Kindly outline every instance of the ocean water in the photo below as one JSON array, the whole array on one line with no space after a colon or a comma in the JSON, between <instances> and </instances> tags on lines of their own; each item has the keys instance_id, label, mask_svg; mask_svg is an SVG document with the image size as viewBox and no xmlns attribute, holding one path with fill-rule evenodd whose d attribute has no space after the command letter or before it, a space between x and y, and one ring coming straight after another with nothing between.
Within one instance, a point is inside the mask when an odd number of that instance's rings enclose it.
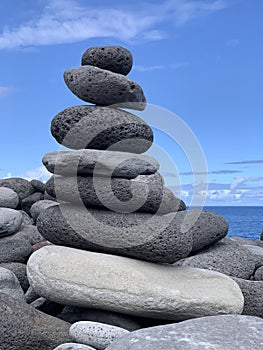
<instances>
[{"instance_id":1,"label":"ocean water","mask_svg":"<svg viewBox=\"0 0 263 350\"><path fill-rule=\"evenodd\" d=\"M235 206L231 207L221 206L222 207L214 206L204 207L205 210L209 210L221 215L227 220L229 224L229 228L228 237L237 236L253 240L260 238L260 235L263 230L263 206L253 207L252 206L242 207Z\"/></svg>"}]
</instances>

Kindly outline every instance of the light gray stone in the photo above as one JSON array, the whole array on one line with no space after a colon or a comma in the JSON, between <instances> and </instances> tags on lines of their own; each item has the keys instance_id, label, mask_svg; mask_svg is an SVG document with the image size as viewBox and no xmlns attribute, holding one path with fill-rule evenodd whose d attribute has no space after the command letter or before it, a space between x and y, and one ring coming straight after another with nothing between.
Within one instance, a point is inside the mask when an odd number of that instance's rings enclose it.
<instances>
[{"instance_id":1,"label":"light gray stone","mask_svg":"<svg viewBox=\"0 0 263 350\"><path fill-rule=\"evenodd\" d=\"M48 153L43 157L42 161L49 172L67 176L79 174L80 175L99 175L116 177L127 178L129 179L134 178L139 175L149 175L155 173L159 168L159 163L153 158L148 156L125 152L111 151L103 151L91 149L82 149L84 150L53 152Z\"/></svg>"},{"instance_id":2,"label":"light gray stone","mask_svg":"<svg viewBox=\"0 0 263 350\"><path fill-rule=\"evenodd\" d=\"M2 237L11 235L19 231L20 228L22 224L22 218L23 220L22 214L15 210L10 208L0 208L0 238Z\"/></svg>"},{"instance_id":3,"label":"light gray stone","mask_svg":"<svg viewBox=\"0 0 263 350\"><path fill-rule=\"evenodd\" d=\"M51 132L54 138L61 144L66 147L74 149L92 149L114 151L137 153L141 153L145 152L151 147L153 140L153 133L151 128L140 118L135 115L123 110L111 108L86 105L76 106L67 108L56 115L51 122Z\"/></svg>"},{"instance_id":4,"label":"light gray stone","mask_svg":"<svg viewBox=\"0 0 263 350\"><path fill-rule=\"evenodd\" d=\"M29 287L29 283L27 277L26 268L26 264L20 263L13 262L9 263L2 263L0 266L13 272L16 276L24 292L26 292L27 291Z\"/></svg>"},{"instance_id":5,"label":"light gray stone","mask_svg":"<svg viewBox=\"0 0 263 350\"><path fill-rule=\"evenodd\" d=\"M16 192L9 188L5 187L0 187L0 207L10 208L14 209L18 206L19 202L19 198Z\"/></svg>"},{"instance_id":6,"label":"light gray stone","mask_svg":"<svg viewBox=\"0 0 263 350\"><path fill-rule=\"evenodd\" d=\"M66 344L62 344L55 348L54 350L97 350L92 347L82 344L70 343L69 343L64 343Z\"/></svg>"},{"instance_id":7,"label":"light gray stone","mask_svg":"<svg viewBox=\"0 0 263 350\"><path fill-rule=\"evenodd\" d=\"M35 202L32 206L30 210L31 215L35 223L41 212L42 212L46 209L52 206L56 205L60 204L59 203L49 200L42 200Z\"/></svg>"},{"instance_id":8,"label":"light gray stone","mask_svg":"<svg viewBox=\"0 0 263 350\"><path fill-rule=\"evenodd\" d=\"M130 71L132 67L133 60L132 55L130 51L120 46L103 46L99 47L92 47L86 50L82 56L81 65L90 65L116 73L122 74L123 75L127 75Z\"/></svg>"},{"instance_id":9,"label":"light gray stone","mask_svg":"<svg viewBox=\"0 0 263 350\"><path fill-rule=\"evenodd\" d=\"M191 252L192 246L192 236L191 229L186 232L182 231L182 223L187 215L179 215L181 212L159 216L146 213L118 213L116 212L75 206L68 204L50 207L40 214L37 220L37 227L40 233L49 241L55 244L70 246L82 249L99 251L133 257L149 261L170 263L185 257Z\"/></svg>"},{"instance_id":10,"label":"light gray stone","mask_svg":"<svg viewBox=\"0 0 263 350\"><path fill-rule=\"evenodd\" d=\"M9 188L13 190L18 194L20 201L32 194L35 191L33 186L32 185L28 180L21 178L8 178L6 179L1 179L0 182L0 187L5 187Z\"/></svg>"},{"instance_id":11,"label":"light gray stone","mask_svg":"<svg viewBox=\"0 0 263 350\"><path fill-rule=\"evenodd\" d=\"M207 248L202 250L194 255L181 260L175 263L176 266L185 266L194 267L212 270L225 274L229 276L241 278L245 279L249 279L253 274L255 268L256 262L255 260L248 250L243 246L235 243L229 242L217 242L217 243Z\"/></svg>"},{"instance_id":12,"label":"light gray stone","mask_svg":"<svg viewBox=\"0 0 263 350\"><path fill-rule=\"evenodd\" d=\"M233 278L239 286L244 296L244 307L243 314L248 315L262 317L263 319L263 281L254 281L246 280L238 278Z\"/></svg>"},{"instance_id":13,"label":"light gray stone","mask_svg":"<svg viewBox=\"0 0 263 350\"><path fill-rule=\"evenodd\" d=\"M1 326L0 328L1 350L51 350L62 343L69 342L70 340L68 332L69 332L70 325L63 321L45 314L31 307L24 302L19 301L3 293L0 293L0 322Z\"/></svg>"},{"instance_id":14,"label":"light gray stone","mask_svg":"<svg viewBox=\"0 0 263 350\"><path fill-rule=\"evenodd\" d=\"M144 110L146 105L146 100L142 88L134 81L120 74L116 73L88 65L90 66L83 66L65 71L64 76L65 83L71 91L71 92L84 101L101 106L119 105L123 108L127 108L139 110Z\"/></svg>"},{"instance_id":15,"label":"light gray stone","mask_svg":"<svg viewBox=\"0 0 263 350\"><path fill-rule=\"evenodd\" d=\"M263 320L259 318L239 315L221 315L217 316L204 317L173 324L149 328L130 333L130 334L114 342L107 350L186 350L238 350L247 350L251 349L256 350L261 350L263 346L262 334Z\"/></svg>"},{"instance_id":16,"label":"light gray stone","mask_svg":"<svg viewBox=\"0 0 263 350\"><path fill-rule=\"evenodd\" d=\"M59 246L46 246L31 255L27 265L27 271L30 284L37 293L53 301L66 305L71 305L109 310L146 317L175 320L181 320L208 315L241 313L243 309L243 296L237 284L230 278L217 272L193 268L185 268L154 264L147 262L110 255L95 253Z\"/></svg>"},{"instance_id":17,"label":"light gray stone","mask_svg":"<svg viewBox=\"0 0 263 350\"><path fill-rule=\"evenodd\" d=\"M103 350L113 342L119 338L130 333L130 332L122 328L114 326L96 322L85 321L81 321L73 324L70 328L69 334L73 341L91 346L99 350Z\"/></svg>"},{"instance_id":18,"label":"light gray stone","mask_svg":"<svg viewBox=\"0 0 263 350\"><path fill-rule=\"evenodd\" d=\"M4 293L12 297L21 301L25 301L25 298L24 293L16 276L13 272L5 268L1 267L0 268L0 293Z\"/></svg>"}]
</instances>

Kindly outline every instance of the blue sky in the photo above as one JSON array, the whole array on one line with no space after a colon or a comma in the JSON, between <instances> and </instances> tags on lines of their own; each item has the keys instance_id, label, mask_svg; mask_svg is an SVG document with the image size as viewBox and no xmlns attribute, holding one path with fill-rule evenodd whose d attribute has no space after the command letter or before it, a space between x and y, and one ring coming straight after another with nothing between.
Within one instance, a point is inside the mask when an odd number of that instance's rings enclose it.
<instances>
[{"instance_id":1,"label":"blue sky","mask_svg":"<svg viewBox=\"0 0 263 350\"><path fill-rule=\"evenodd\" d=\"M81 54L90 46L111 45L122 45L131 50L134 58L134 67L129 76L143 87L148 103L159 107L160 113L156 116L157 126L165 119L163 108L179 116L191 129L201 146L207 160L207 169L194 169L201 174L194 177L185 151L161 129L155 128L155 143L170 156L170 162L156 150L149 150L160 162L167 185L176 190L179 179L183 186L182 197L188 204L194 188L202 196L207 193L207 205L263 205L263 140L262 136L263 84L263 49L262 44L263 24L262 20L263 4L262 0L201 0L133 1L35 0L0 0L0 55L1 73L0 77L1 149L0 177L11 176L46 179L47 175L41 166L41 158L47 152L59 150L59 145L51 136L49 129L51 120L58 112L69 106L83 103L68 90L63 81L63 71L80 65ZM171 130L177 126L171 124Z\"/></svg>"}]
</instances>

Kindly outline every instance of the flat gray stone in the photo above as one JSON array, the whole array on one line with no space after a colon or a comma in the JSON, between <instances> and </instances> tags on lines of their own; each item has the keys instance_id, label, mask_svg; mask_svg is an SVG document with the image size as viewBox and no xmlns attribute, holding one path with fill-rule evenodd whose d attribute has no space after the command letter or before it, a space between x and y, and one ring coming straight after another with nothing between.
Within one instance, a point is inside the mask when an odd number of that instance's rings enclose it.
<instances>
[{"instance_id":1,"label":"flat gray stone","mask_svg":"<svg viewBox=\"0 0 263 350\"><path fill-rule=\"evenodd\" d=\"M106 349L109 350L185 350L210 350L214 349L223 350L247 350L251 349L256 350L261 350L263 346L262 334L263 320L259 318L246 316L234 315L221 315L219 316L204 317L173 324L149 328L130 333L130 334L118 340Z\"/></svg>"},{"instance_id":2,"label":"flat gray stone","mask_svg":"<svg viewBox=\"0 0 263 350\"><path fill-rule=\"evenodd\" d=\"M53 301L66 305L73 305L83 307L91 307L146 317L175 320L181 320L208 315L235 313L241 313L243 309L243 296L237 284L230 278L217 272L192 268L184 268L157 264L111 255L90 252L59 246L46 246L31 255L27 265L27 271L30 284L37 293Z\"/></svg>"},{"instance_id":3,"label":"flat gray stone","mask_svg":"<svg viewBox=\"0 0 263 350\"><path fill-rule=\"evenodd\" d=\"M78 205L94 206L109 209L113 211L130 213L137 211L149 213L158 213L159 207L161 210L161 215L178 210L180 205L177 198L172 194L164 195L164 182L162 177L158 172L151 175L139 175L134 179L116 178L112 178L104 176L89 176L67 177L58 175L54 175L46 184L46 190L51 196L56 197L59 202L69 202Z\"/></svg>"},{"instance_id":4,"label":"flat gray stone","mask_svg":"<svg viewBox=\"0 0 263 350\"><path fill-rule=\"evenodd\" d=\"M9 188L5 187L0 187L0 207L10 208L14 209L18 206L19 202L19 198L16 192Z\"/></svg>"},{"instance_id":5,"label":"flat gray stone","mask_svg":"<svg viewBox=\"0 0 263 350\"><path fill-rule=\"evenodd\" d=\"M67 176L79 174L80 175L99 175L116 177L127 178L129 179L137 177L139 175L149 175L155 173L159 168L159 163L153 158L148 156L125 152L111 151L105 151L86 149L68 152L66 151L48 153L43 157L42 161L49 172Z\"/></svg>"},{"instance_id":6,"label":"flat gray stone","mask_svg":"<svg viewBox=\"0 0 263 350\"><path fill-rule=\"evenodd\" d=\"M51 206L58 205L58 203L50 200L42 200L35 202L30 209L30 213L32 217L34 222L36 222L37 219L41 212L50 207Z\"/></svg>"},{"instance_id":7,"label":"flat gray stone","mask_svg":"<svg viewBox=\"0 0 263 350\"><path fill-rule=\"evenodd\" d=\"M116 73L88 65L90 66L83 66L65 71L64 78L66 84L73 94L74 94L82 100L100 106L105 106L118 105L123 108L127 108L139 110L144 110L146 106L146 100L142 88L134 81L120 74Z\"/></svg>"},{"instance_id":8,"label":"flat gray stone","mask_svg":"<svg viewBox=\"0 0 263 350\"><path fill-rule=\"evenodd\" d=\"M74 206L67 204L51 207L42 212L37 220L37 227L40 233L49 241L55 244L69 246L87 250L92 250L133 257L149 261L170 263L185 257L191 252L192 246L192 235L191 231L182 233L181 228L185 216L176 217L173 213L162 216L158 216L145 213L118 213L110 211Z\"/></svg>"},{"instance_id":9,"label":"flat gray stone","mask_svg":"<svg viewBox=\"0 0 263 350\"><path fill-rule=\"evenodd\" d=\"M88 65L95 66L99 68L111 71L111 72L118 73L123 75L127 75L130 71L132 67L133 61L132 55L130 51L120 46L103 46L99 47L92 47L86 50L82 56L81 63L83 65Z\"/></svg>"},{"instance_id":10,"label":"flat gray stone","mask_svg":"<svg viewBox=\"0 0 263 350\"><path fill-rule=\"evenodd\" d=\"M243 294L244 298L244 307L243 314L248 315L262 317L263 319L263 281L254 281L246 280L238 278L233 278L239 286Z\"/></svg>"},{"instance_id":11,"label":"flat gray stone","mask_svg":"<svg viewBox=\"0 0 263 350\"><path fill-rule=\"evenodd\" d=\"M4 293L14 298L24 302L25 298L24 293L16 276L13 272L5 268L1 267L0 268L0 293Z\"/></svg>"},{"instance_id":12,"label":"flat gray stone","mask_svg":"<svg viewBox=\"0 0 263 350\"><path fill-rule=\"evenodd\" d=\"M122 328L114 326L96 322L85 321L81 321L73 324L70 328L69 334L72 340L78 343L82 343L93 347L99 350L103 350L119 338L130 333L130 332Z\"/></svg>"},{"instance_id":13,"label":"flat gray stone","mask_svg":"<svg viewBox=\"0 0 263 350\"><path fill-rule=\"evenodd\" d=\"M225 274L229 276L241 278L245 279L249 279L253 274L255 268L256 262L254 258L246 248L238 244L227 241L225 242L219 242L207 248L202 250L194 255L181 260L175 263L176 266L185 266L194 267L212 270Z\"/></svg>"},{"instance_id":14,"label":"flat gray stone","mask_svg":"<svg viewBox=\"0 0 263 350\"><path fill-rule=\"evenodd\" d=\"M22 178L10 178L6 179L1 179L0 182L0 187L5 187L9 188L13 190L18 194L20 201L32 194L35 190L31 183L27 180Z\"/></svg>"},{"instance_id":15,"label":"flat gray stone","mask_svg":"<svg viewBox=\"0 0 263 350\"><path fill-rule=\"evenodd\" d=\"M39 192L35 192L29 196L25 198L21 201L21 206L22 210L23 210L28 214L30 214L30 210L32 205L36 202L43 199L44 197L43 193Z\"/></svg>"},{"instance_id":16,"label":"flat gray stone","mask_svg":"<svg viewBox=\"0 0 263 350\"><path fill-rule=\"evenodd\" d=\"M97 350L92 347L82 344L70 343L69 343L64 343L66 344L62 344L55 348L54 350Z\"/></svg>"},{"instance_id":17,"label":"flat gray stone","mask_svg":"<svg viewBox=\"0 0 263 350\"><path fill-rule=\"evenodd\" d=\"M16 276L24 292L26 292L29 287L29 283L27 277L26 268L26 264L13 262L15 263L10 262L12 263L2 263L0 266L13 272Z\"/></svg>"},{"instance_id":18,"label":"flat gray stone","mask_svg":"<svg viewBox=\"0 0 263 350\"><path fill-rule=\"evenodd\" d=\"M143 328L141 319L137 317L132 317L132 316L104 310L98 310L94 309L84 308L73 306L65 306L63 310L57 317L63 320L72 324L79 321L90 321L102 323L119 327L126 329L129 331L133 331L138 329Z\"/></svg>"},{"instance_id":19,"label":"flat gray stone","mask_svg":"<svg viewBox=\"0 0 263 350\"><path fill-rule=\"evenodd\" d=\"M84 105L80 106L75 106L67 108L56 115L51 122L51 132L53 137L61 144L66 147L74 149L91 149L138 153L146 152L151 147L153 140L153 133L151 128L140 118L135 115L122 110L105 107L100 107Z\"/></svg>"},{"instance_id":20,"label":"flat gray stone","mask_svg":"<svg viewBox=\"0 0 263 350\"><path fill-rule=\"evenodd\" d=\"M15 210L16 209L6 208L0 208L0 238L2 237L11 235L19 231L20 228L22 224L22 218L23 220L22 214Z\"/></svg>"},{"instance_id":21,"label":"flat gray stone","mask_svg":"<svg viewBox=\"0 0 263 350\"><path fill-rule=\"evenodd\" d=\"M43 183L43 182L36 179L34 179L30 181L31 184L34 188L36 192L39 192L44 193L45 191L45 183Z\"/></svg>"},{"instance_id":22,"label":"flat gray stone","mask_svg":"<svg viewBox=\"0 0 263 350\"><path fill-rule=\"evenodd\" d=\"M35 349L44 350L50 350L63 343L70 341L68 333L70 325L63 321L36 310L25 303L17 300L6 295L7 294L0 293L0 322L1 326L0 328L1 350L37 350Z\"/></svg>"}]
</instances>

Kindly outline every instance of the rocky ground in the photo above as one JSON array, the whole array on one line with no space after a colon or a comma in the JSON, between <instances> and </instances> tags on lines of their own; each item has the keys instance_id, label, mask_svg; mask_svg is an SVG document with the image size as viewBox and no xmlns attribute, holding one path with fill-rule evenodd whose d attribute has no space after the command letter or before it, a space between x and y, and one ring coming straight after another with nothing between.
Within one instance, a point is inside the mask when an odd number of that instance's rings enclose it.
<instances>
[{"instance_id":1,"label":"rocky ground","mask_svg":"<svg viewBox=\"0 0 263 350\"><path fill-rule=\"evenodd\" d=\"M83 54L81 67L66 71L64 77L67 86L80 99L95 104L69 107L53 117L50 131L58 143L72 150L48 153L43 158L43 163L53 175L46 184L39 181L14 178L0 180L0 350L38 349L43 350L106 349L110 350L215 349L225 350L244 349L259 350L263 348L263 240L251 241L237 237L227 238L228 224L224 218L212 212L201 210L187 210L183 201L166 188L157 160L143 154L153 144L153 131L146 122L126 109L144 110L146 101L142 88L126 76L132 68L132 54L123 47L92 47Z\"/></svg>"}]
</instances>

